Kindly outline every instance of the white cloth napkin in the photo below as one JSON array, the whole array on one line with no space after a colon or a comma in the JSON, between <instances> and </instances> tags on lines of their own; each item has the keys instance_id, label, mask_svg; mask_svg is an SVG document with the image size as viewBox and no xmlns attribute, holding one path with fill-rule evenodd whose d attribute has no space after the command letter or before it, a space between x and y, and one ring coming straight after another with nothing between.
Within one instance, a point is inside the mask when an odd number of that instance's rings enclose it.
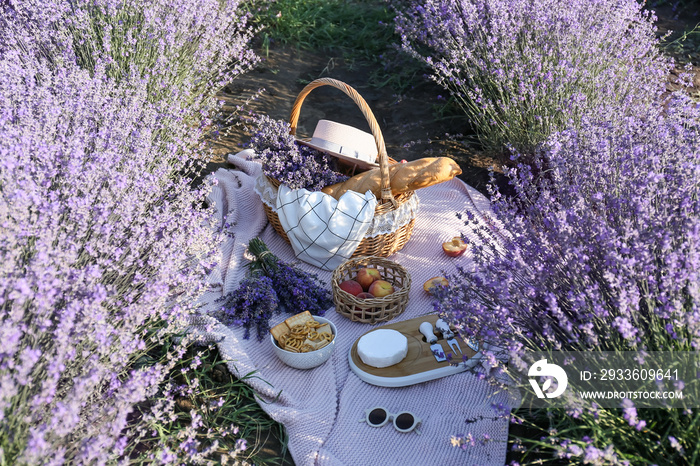
<instances>
[{"instance_id":1,"label":"white cloth napkin","mask_svg":"<svg viewBox=\"0 0 700 466\"><path fill-rule=\"evenodd\" d=\"M286 232L296 256L301 260L325 270L333 270L343 262L350 258L364 237L373 219L377 203L377 199L371 191L367 191L364 195L353 191L348 191L338 200L322 192L311 192L305 189L292 190L285 185L279 187L276 204L276 208L280 223Z\"/></svg>"}]
</instances>

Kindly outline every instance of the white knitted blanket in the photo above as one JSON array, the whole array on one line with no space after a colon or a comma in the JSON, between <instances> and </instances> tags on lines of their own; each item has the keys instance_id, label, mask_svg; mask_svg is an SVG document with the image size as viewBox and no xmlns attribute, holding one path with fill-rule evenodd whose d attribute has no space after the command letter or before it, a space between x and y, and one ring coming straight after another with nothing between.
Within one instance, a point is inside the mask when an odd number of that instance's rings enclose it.
<instances>
[{"instance_id":1,"label":"white knitted blanket","mask_svg":"<svg viewBox=\"0 0 700 466\"><path fill-rule=\"evenodd\" d=\"M509 422L497 415L490 405L508 402L504 393L493 396L495 390L469 371L439 379L401 388L387 388L370 385L360 380L349 368L348 353L354 341L375 326L351 321L329 309L326 314L337 326L336 348L330 360L315 369L297 370L284 365L274 354L269 340L243 339L243 329L229 328L205 314L217 308L215 299L235 290L244 276L245 250L250 239L258 235L281 260L295 262L292 248L269 227L260 199L252 187L261 169L259 163L246 161L245 152L228 157L238 170L219 169L214 175L218 182L209 198L215 205L219 221L229 223L231 235L223 238L221 245L221 267L211 274L211 290L202 298L203 316L197 327L207 322L205 337L216 342L231 371L240 377L256 370L256 377L245 380L260 394L262 408L286 428L289 438L289 449L296 464L303 465L504 465ZM467 210L488 212L490 203L482 195L458 179L420 190L420 208L412 238L404 248L389 258L404 266L411 274L412 286L406 311L391 322L413 318L432 311L429 298L421 286L426 280L470 261L468 254L452 259L442 252L441 243L463 232L468 236L472 234L455 214ZM382 406L395 413L406 409L422 419L421 433L399 433L390 425L375 429L362 422L365 409ZM455 448L451 443L451 436L471 434L477 442L464 448ZM331 274L300 261L301 269L318 274L322 281L329 284ZM270 325L283 321L289 315L276 315Z\"/></svg>"}]
</instances>

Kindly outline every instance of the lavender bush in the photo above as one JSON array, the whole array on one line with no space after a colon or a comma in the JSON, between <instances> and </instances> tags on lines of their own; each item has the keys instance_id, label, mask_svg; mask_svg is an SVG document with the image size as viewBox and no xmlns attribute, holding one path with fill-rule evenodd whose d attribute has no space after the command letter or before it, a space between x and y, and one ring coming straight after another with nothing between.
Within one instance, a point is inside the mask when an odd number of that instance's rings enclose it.
<instances>
[{"instance_id":1,"label":"lavender bush","mask_svg":"<svg viewBox=\"0 0 700 466\"><path fill-rule=\"evenodd\" d=\"M683 95L677 95L663 108L638 107L636 116L622 117L617 113L582 119L580 127L554 134L539 154L534 168L523 163L507 171L515 194L509 198L493 192L496 220L507 226L508 235L497 234L493 222L469 215L465 222L481 236L472 246L476 263L474 269L461 269L450 280L450 288L441 292L435 309L446 314L464 335L475 335L508 349L517 359L525 350L672 351L698 351L700 343L700 106ZM691 465L700 454L696 424L700 414L694 411L654 409L642 414L627 404L621 412L600 410L589 404L586 409L576 409L554 416L568 434L553 435L549 448L582 463L610 448L609 456L639 464L662 463L664 458L675 458Z\"/></svg>"},{"instance_id":2,"label":"lavender bush","mask_svg":"<svg viewBox=\"0 0 700 466\"><path fill-rule=\"evenodd\" d=\"M207 186L192 191L189 175L198 172L204 154L201 139L215 107L212 97L220 80L238 72L250 62L235 1L129 2L56 1L52 2L3 2L0 6L0 204L0 290L0 456L5 464L105 464L133 454L137 439L149 436L159 425L172 417L172 405L161 401L135 419L133 406L158 393L165 376L187 345L171 348L164 359L150 364L135 363L183 329L202 286L215 242L211 239L210 212L200 208ZM143 456L146 461L170 463L207 454L194 448L195 427L176 442L162 441Z\"/></svg>"},{"instance_id":3,"label":"lavender bush","mask_svg":"<svg viewBox=\"0 0 700 466\"><path fill-rule=\"evenodd\" d=\"M481 143L486 149L500 153L512 148L521 153L531 152L552 133L569 128L579 128L584 115L604 107L614 108L624 116L630 103L651 102L663 91L668 63L658 52L652 16L635 0L579 0L571 2L552 0L473 0L456 2L448 0L420 0L400 9L396 24L403 41L403 48L428 65L436 82L450 91L470 120Z\"/></svg>"},{"instance_id":4,"label":"lavender bush","mask_svg":"<svg viewBox=\"0 0 700 466\"><path fill-rule=\"evenodd\" d=\"M349 178L334 170L331 158L321 151L296 143L295 137L290 134L290 123L270 118L264 114L253 118L252 122L256 128L251 138L250 145L256 152L256 158L261 160L264 174L295 190L303 188L313 191L320 191L323 187L343 181Z\"/></svg>"}]
</instances>

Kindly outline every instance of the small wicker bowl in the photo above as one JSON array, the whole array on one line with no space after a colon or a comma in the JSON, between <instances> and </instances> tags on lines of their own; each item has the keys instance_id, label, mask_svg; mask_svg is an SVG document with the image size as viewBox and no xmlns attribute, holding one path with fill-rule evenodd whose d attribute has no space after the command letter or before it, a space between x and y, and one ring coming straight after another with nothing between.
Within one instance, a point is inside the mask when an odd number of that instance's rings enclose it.
<instances>
[{"instance_id":1,"label":"small wicker bowl","mask_svg":"<svg viewBox=\"0 0 700 466\"><path fill-rule=\"evenodd\" d=\"M406 309L411 283L410 275L402 265L377 256L366 256L348 260L335 269L332 275L332 281L333 299L336 306L336 312L353 321L372 324L390 320L402 313ZM359 270L366 267L370 267L378 269L383 279L394 285L395 291L386 297L365 299L358 299L351 294L340 289L340 284L347 280L354 280Z\"/></svg>"}]
</instances>

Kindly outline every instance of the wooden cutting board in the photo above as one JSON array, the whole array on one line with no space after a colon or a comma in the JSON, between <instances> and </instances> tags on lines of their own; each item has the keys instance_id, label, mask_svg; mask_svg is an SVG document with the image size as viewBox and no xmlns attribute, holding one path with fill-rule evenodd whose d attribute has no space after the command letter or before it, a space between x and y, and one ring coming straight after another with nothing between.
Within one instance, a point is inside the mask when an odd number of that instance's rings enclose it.
<instances>
[{"instance_id":1,"label":"wooden cutting board","mask_svg":"<svg viewBox=\"0 0 700 466\"><path fill-rule=\"evenodd\" d=\"M439 317L436 313L419 317L382 326L371 330L384 329L393 329L403 334L408 339L408 351L406 356L400 363L384 368L378 368L364 364L359 356L357 349L359 338L354 343L349 352L349 364L353 372L362 380L370 384L387 387L398 387L411 385L459 373L464 371L476 365L481 354L474 351L459 337L455 337L462 352L468 356L466 364L450 365L448 361L437 362L425 338L419 331L419 327L422 322L429 322L434 326ZM439 332L435 331L439 343L443 348L445 354L452 353L452 349ZM462 361L462 355L456 354L452 361L456 363Z\"/></svg>"}]
</instances>

